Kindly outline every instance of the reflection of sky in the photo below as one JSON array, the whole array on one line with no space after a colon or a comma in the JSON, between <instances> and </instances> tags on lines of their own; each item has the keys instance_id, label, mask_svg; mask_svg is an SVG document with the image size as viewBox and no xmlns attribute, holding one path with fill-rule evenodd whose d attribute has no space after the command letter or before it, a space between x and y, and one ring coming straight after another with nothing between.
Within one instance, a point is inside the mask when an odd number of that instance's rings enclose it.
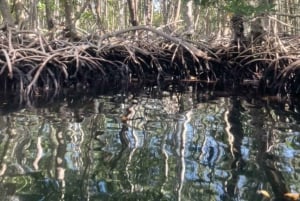
<instances>
[{"instance_id":1,"label":"reflection of sky","mask_svg":"<svg viewBox=\"0 0 300 201\"><path fill-rule=\"evenodd\" d=\"M294 150L292 147L286 145L288 145L289 144L280 143L279 145L273 146L271 152L275 153L275 154L280 156L280 155L285 157L280 157L279 162L277 162L277 166L280 170L281 171L288 173L292 173L295 171L294 166L292 163L292 160L295 159L299 158L299 151ZM298 158L297 156L298 154Z\"/></svg>"},{"instance_id":2,"label":"reflection of sky","mask_svg":"<svg viewBox=\"0 0 300 201\"><path fill-rule=\"evenodd\" d=\"M243 160L247 160L246 161L250 160L251 153L250 148L251 148L250 146L250 142L253 140L251 139L246 136L245 136L242 141L241 150L241 152Z\"/></svg>"},{"instance_id":3,"label":"reflection of sky","mask_svg":"<svg viewBox=\"0 0 300 201\"><path fill-rule=\"evenodd\" d=\"M199 176L198 173L199 169L199 165L196 161L190 160L186 159L188 160L185 160L186 166L186 170L185 179L194 181L199 180Z\"/></svg>"}]
</instances>

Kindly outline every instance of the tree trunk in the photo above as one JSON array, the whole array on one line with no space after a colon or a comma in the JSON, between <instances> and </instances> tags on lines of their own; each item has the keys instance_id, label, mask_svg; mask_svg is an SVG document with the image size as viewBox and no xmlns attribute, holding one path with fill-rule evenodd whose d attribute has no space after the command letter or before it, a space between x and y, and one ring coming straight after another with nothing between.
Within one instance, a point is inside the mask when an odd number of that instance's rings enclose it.
<instances>
[{"instance_id":1,"label":"tree trunk","mask_svg":"<svg viewBox=\"0 0 300 201\"><path fill-rule=\"evenodd\" d=\"M229 34L230 32L229 28L226 25L227 22L231 20L230 19L228 13L229 12L224 11L224 10L220 8L218 9L217 20L218 29L217 32L217 39L221 39Z\"/></svg>"},{"instance_id":2,"label":"tree trunk","mask_svg":"<svg viewBox=\"0 0 300 201\"><path fill-rule=\"evenodd\" d=\"M57 18L58 23L61 24L62 22L61 18L62 18L61 14L60 13L60 9L54 9L53 11L53 15L56 20ZM63 7L63 0L53 0L56 7L57 6L58 8Z\"/></svg>"},{"instance_id":3,"label":"tree trunk","mask_svg":"<svg viewBox=\"0 0 300 201\"><path fill-rule=\"evenodd\" d=\"M166 25L168 24L168 14L169 16L168 9L168 1L166 0L162 0L161 3L162 7L161 5L161 11L163 18L163 24Z\"/></svg>"},{"instance_id":4,"label":"tree trunk","mask_svg":"<svg viewBox=\"0 0 300 201\"><path fill-rule=\"evenodd\" d=\"M12 14L10 13L10 9L7 1L5 0L0 0L0 9L2 16L5 28L6 26L13 27L14 25L14 20Z\"/></svg>"},{"instance_id":5,"label":"tree trunk","mask_svg":"<svg viewBox=\"0 0 300 201\"><path fill-rule=\"evenodd\" d=\"M152 17L153 11L152 13L153 9L152 10L153 6L153 0L145 0L145 17L146 25L151 25L152 23Z\"/></svg>"},{"instance_id":6,"label":"tree trunk","mask_svg":"<svg viewBox=\"0 0 300 201\"><path fill-rule=\"evenodd\" d=\"M181 6L181 0L177 0L177 3L175 7L174 14L175 14L174 17L174 26L173 26L175 30L177 28L177 24L180 18Z\"/></svg>"},{"instance_id":7,"label":"tree trunk","mask_svg":"<svg viewBox=\"0 0 300 201\"><path fill-rule=\"evenodd\" d=\"M265 14L260 14L255 16L256 18L251 22L250 29L251 27L250 35L251 39L251 43L256 44L261 44L261 42L265 40L265 35L266 33L264 25L266 26L266 29L270 30L270 26L268 17L266 17L268 13L263 13ZM269 4L271 3L270 0L259 0L258 4L260 4L257 6L266 6L266 5L270 6Z\"/></svg>"},{"instance_id":8,"label":"tree trunk","mask_svg":"<svg viewBox=\"0 0 300 201\"><path fill-rule=\"evenodd\" d=\"M101 0L96 0L93 2L91 2L91 9L94 16L96 20L96 25L98 29L104 31L104 29L101 16L101 6L102 8Z\"/></svg>"},{"instance_id":9,"label":"tree trunk","mask_svg":"<svg viewBox=\"0 0 300 201\"><path fill-rule=\"evenodd\" d=\"M130 22L132 25L133 26L137 26L138 24L137 14L136 10L137 12L136 0L128 0L127 3L128 1L128 6L130 17Z\"/></svg>"},{"instance_id":10,"label":"tree trunk","mask_svg":"<svg viewBox=\"0 0 300 201\"><path fill-rule=\"evenodd\" d=\"M244 32L243 17L242 15L235 14L231 19L232 36L233 40L231 44L241 46L239 45L244 44L245 40Z\"/></svg>"},{"instance_id":11,"label":"tree trunk","mask_svg":"<svg viewBox=\"0 0 300 201\"><path fill-rule=\"evenodd\" d=\"M265 40L265 31L263 27L261 18L257 17L251 24L251 33L250 31L251 43L254 44L261 44L261 42Z\"/></svg>"},{"instance_id":12,"label":"tree trunk","mask_svg":"<svg viewBox=\"0 0 300 201\"><path fill-rule=\"evenodd\" d=\"M51 4L50 0L45 0L45 6L46 20L47 28L49 32L48 31L49 36L49 40L53 40L54 39L55 27L55 22L53 18L53 12L51 8Z\"/></svg>"},{"instance_id":13,"label":"tree trunk","mask_svg":"<svg viewBox=\"0 0 300 201\"><path fill-rule=\"evenodd\" d=\"M108 0L105 0L102 6L103 8L104 15L104 19L106 19L105 22L105 27L108 32L110 26L109 23L110 25L109 19L108 4Z\"/></svg>"},{"instance_id":14,"label":"tree trunk","mask_svg":"<svg viewBox=\"0 0 300 201\"><path fill-rule=\"evenodd\" d=\"M15 13L16 23L17 24L19 29L22 29L22 26L25 20L24 5L22 1L23 0L16 0L15 5L15 10L14 8Z\"/></svg>"},{"instance_id":15,"label":"tree trunk","mask_svg":"<svg viewBox=\"0 0 300 201\"><path fill-rule=\"evenodd\" d=\"M74 40L78 39L77 33L76 32L75 25L72 19L73 15L73 9L72 5L71 0L64 0L64 4L65 20L65 33L66 31L65 37L68 37L72 39L70 40Z\"/></svg>"},{"instance_id":16,"label":"tree trunk","mask_svg":"<svg viewBox=\"0 0 300 201\"><path fill-rule=\"evenodd\" d=\"M162 12L164 23L164 25L167 25L164 30L167 32L173 31L177 28L177 24L180 17L181 5L181 0L173 1L163 0L162 3Z\"/></svg>"},{"instance_id":17,"label":"tree trunk","mask_svg":"<svg viewBox=\"0 0 300 201\"><path fill-rule=\"evenodd\" d=\"M36 30L36 29L38 26L38 20L37 9L37 5L39 0L33 0L33 1L30 6L29 23L30 21L29 26L29 28L32 30Z\"/></svg>"},{"instance_id":18,"label":"tree trunk","mask_svg":"<svg viewBox=\"0 0 300 201\"><path fill-rule=\"evenodd\" d=\"M50 0L45 0L45 8L46 14L47 28L49 31L53 29L55 25L54 24L53 14L52 12Z\"/></svg>"},{"instance_id":19,"label":"tree trunk","mask_svg":"<svg viewBox=\"0 0 300 201\"><path fill-rule=\"evenodd\" d=\"M126 0L121 0L123 1L118 1L119 13L119 23L117 28L120 29L124 29L126 26L126 19L125 10Z\"/></svg>"},{"instance_id":20,"label":"tree trunk","mask_svg":"<svg viewBox=\"0 0 300 201\"><path fill-rule=\"evenodd\" d=\"M194 34L194 21L193 4L193 0L188 0L188 2L186 4L186 10L185 14L186 22L186 26L185 33L190 36Z\"/></svg>"}]
</instances>

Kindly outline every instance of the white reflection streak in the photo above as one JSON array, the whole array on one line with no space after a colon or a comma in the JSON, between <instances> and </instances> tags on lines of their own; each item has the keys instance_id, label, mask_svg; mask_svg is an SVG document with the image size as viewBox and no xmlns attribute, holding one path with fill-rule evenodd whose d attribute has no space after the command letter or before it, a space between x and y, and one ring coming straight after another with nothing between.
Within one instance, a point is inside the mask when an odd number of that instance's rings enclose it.
<instances>
[{"instance_id":1,"label":"white reflection streak","mask_svg":"<svg viewBox=\"0 0 300 201\"><path fill-rule=\"evenodd\" d=\"M129 113L128 117L129 121L128 120L128 125L131 125L132 131L132 135L134 139L133 147L129 155L127 164L125 170L126 168L126 173L128 180L129 183L131 187L131 192L134 192L134 186L131 181L130 176L129 170L130 166L134 153L136 150L138 146L138 138L135 132L134 128L134 124L133 120L132 120L136 113L135 106L133 106L129 108L130 113ZM132 146L130 142L129 142L130 144L129 143L130 148Z\"/></svg>"},{"instance_id":2,"label":"white reflection streak","mask_svg":"<svg viewBox=\"0 0 300 201\"><path fill-rule=\"evenodd\" d=\"M266 134L266 144L267 142L266 148L266 152L271 152L272 148L275 147L276 144L274 142L272 145L272 142L269 142L270 138L270 134L268 134L272 131L267 131ZM274 137L275 139L275 136Z\"/></svg>"},{"instance_id":3,"label":"white reflection streak","mask_svg":"<svg viewBox=\"0 0 300 201\"><path fill-rule=\"evenodd\" d=\"M58 145L56 148L56 178L58 181L60 185L60 191L61 197L60 195L60 200L64 200L65 194L65 185L66 187L65 176L64 157L66 153L65 147L66 149L66 144L65 140L61 131L60 130L57 134L56 138L58 143Z\"/></svg>"},{"instance_id":4,"label":"white reflection streak","mask_svg":"<svg viewBox=\"0 0 300 201\"><path fill-rule=\"evenodd\" d=\"M229 112L227 109L226 112L224 114L224 120L226 124L225 130L228 136L228 140L230 147L230 151L233 157L234 157L234 148L233 144L234 142L234 136L230 130L231 129L231 125L228 119L229 113Z\"/></svg>"},{"instance_id":5,"label":"white reflection streak","mask_svg":"<svg viewBox=\"0 0 300 201\"><path fill-rule=\"evenodd\" d=\"M181 192L184 184L186 168L185 161L185 148L187 132L187 125L190 121L191 119L192 111L191 110L186 113L186 120L184 121L183 128L181 135L180 152L181 171L180 174L180 181L178 191L178 201L182 200L181 199Z\"/></svg>"},{"instance_id":6,"label":"white reflection streak","mask_svg":"<svg viewBox=\"0 0 300 201\"><path fill-rule=\"evenodd\" d=\"M66 189L65 173L65 168L59 167L57 167L57 178L60 182L60 186L61 194L60 199L61 201L65 200L64 197L65 199Z\"/></svg>"},{"instance_id":7,"label":"white reflection streak","mask_svg":"<svg viewBox=\"0 0 300 201\"><path fill-rule=\"evenodd\" d=\"M131 192L134 192L134 185L133 185L131 180L130 177L129 169L130 167L131 161L133 157L135 150L136 152L137 147L136 144L135 146L131 151L128 158L128 162L126 166L126 173L128 180L129 183L131 187Z\"/></svg>"},{"instance_id":8,"label":"white reflection streak","mask_svg":"<svg viewBox=\"0 0 300 201\"><path fill-rule=\"evenodd\" d=\"M168 154L166 150L166 142L168 137L167 133L164 138L164 140L162 144L162 154L164 158L164 168L165 166L164 173L165 179L161 187L161 191L164 192L166 191L164 189L167 184L168 178L169 167L168 162L168 158L169 160Z\"/></svg>"},{"instance_id":9,"label":"white reflection streak","mask_svg":"<svg viewBox=\"0 0 300 201\"><path fill-rule=\"evenodd\" d=\"M73 159L73 167L79 170L83 163L81 157L81 146L84 140L84 132L81 126L81 123L74 123L73 125L71 137L71 142L73 146L72 151L75 156Z\"/></svg>"},{"instance_id":10,"label":"white reflection streak","mask_svg":"<svg viewBox=\"0 0 300 201\"><path fill-rule=\"evenodd\" d=\"M165 143L167 139L167 135L165 135L164 142L162 148L162 152L165 158L165 172L166 182L168 179L168 170L169 172L168 159L169 159L168 154L166 150L166 143Z\"/></svg>"},{"instance_id":11,"label":"white reflection streak","mask_svg":"<svg viewBox=\"0 0 300 201\"><path fill-rule=\"evenodd\" d=\"M0 171L0 176L3 176L5 173L7 169L7 165L5 164L6 163L2 164Z\"/></svg>"},{"instance_id":12,"label":"white reflection streak","mask_svg":"<svg viewBox=\"0 0 300 201\"><path fill-rule=\"evenodd\" d=\"M37 139L37 155L33 163L33 166L35 170L38 170L39 168L38 164L40 160L42 157L43 153L43 149L41 143L41 137L40 135Z\"/></svg>"}]
</instances>

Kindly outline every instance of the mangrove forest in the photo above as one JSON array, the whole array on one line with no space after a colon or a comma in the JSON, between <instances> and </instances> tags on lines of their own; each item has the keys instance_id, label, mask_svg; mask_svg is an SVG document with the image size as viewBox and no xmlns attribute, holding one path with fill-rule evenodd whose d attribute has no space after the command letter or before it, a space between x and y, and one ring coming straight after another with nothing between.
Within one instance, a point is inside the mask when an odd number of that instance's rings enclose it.
<instances>
[{"instance_id":1,"label":"mangrove forest","mask_svg":"<svg viewBox=\"0 0 300 201\"><path fill-rule=\"evenodd\" d=\"M300 62L299 58L300 52L300 0L254 0L250 1L238 0L125 0L25 0L0 0L1 21L0 44L0 84L2 92L11 92L25 99L46 93L54 96L66 89L96 89L105 86L116 86L149 82L157 84L165 83L198 82L206 86L211 84L226 89L246 88L256 93L286 97L297 95L300 91Z\"/></svg>"},{"instance_id":2,"label":"mangrove forest","mask_svg":"<svg viewBox=\"0 0 300 201\"><path fill-rule=\"evenodd\" d=\"M15 201L204 201L300 201L300 196L300 27L300 0L0 0L0 200Z\"/></svg>"}]
</instances>

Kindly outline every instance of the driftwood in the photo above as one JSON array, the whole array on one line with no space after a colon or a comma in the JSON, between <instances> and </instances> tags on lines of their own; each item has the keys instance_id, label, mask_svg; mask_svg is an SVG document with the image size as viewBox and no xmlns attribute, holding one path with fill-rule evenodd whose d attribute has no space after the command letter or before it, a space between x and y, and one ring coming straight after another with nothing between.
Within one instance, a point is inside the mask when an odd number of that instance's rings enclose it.
<instances>
[{"instance_id":1,"label":"driftwood","mask_svg":"<svg viewBox=\"0 0 300 201\"><path fill-rule=\"evenodd\" d=\"M119 84L129 83L137 80L141 82L151 80L158 83L168 80L174 82L186 81L193 82L219 83L232 86L250 85L263 93L275 95L299 94L300 70L300 37L281 38L277 36L268 36L266 41L259 45L251 45L240 47L235 45L223 46L212 46L208 43L187 41L181 38L172 36L152 27L142 26L137 26L114 32L101 35L94 35L83 37L79 42L70 42L66 39L58 39L48 40L45 35L38 32L11 30L0 33L0 84L2 91L17 91L22 96L26 97L51 91L55 95L62 89L75 87L88 88L98 87L104 83Z\"/></svg>"}]
</instances>

